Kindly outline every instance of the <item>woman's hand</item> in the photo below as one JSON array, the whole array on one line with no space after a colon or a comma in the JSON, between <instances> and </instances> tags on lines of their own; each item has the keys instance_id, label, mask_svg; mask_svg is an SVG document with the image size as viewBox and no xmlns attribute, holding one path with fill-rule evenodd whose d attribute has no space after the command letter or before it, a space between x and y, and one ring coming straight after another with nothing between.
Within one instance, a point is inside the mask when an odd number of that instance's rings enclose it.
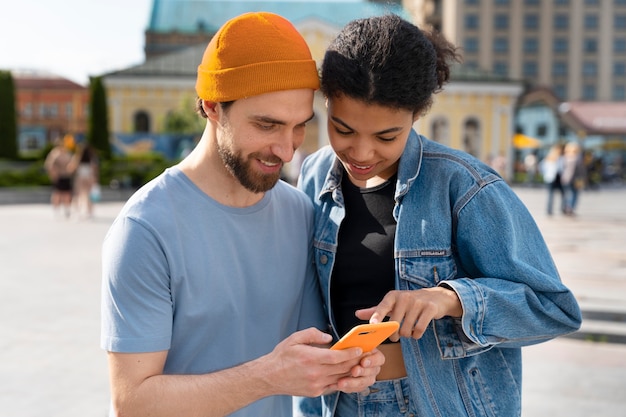
<instances>
[{"instance_id":1,"label":"woman's hand","mask_svg":"<svg viewBox=\"0 0 626 417\"><path fill-rule=\"evenodd\" d=\"M440 286L426 289L400 291L394 290L387 293L383 299L377 306L366 309L358 310L354 313L360 320L367 320L371 323L381 322L387 316L392 320L397 321L401 324L400 329L389 339L395 342L399 340L400 336L405 337L421 338L429 324L433 320L442 318L447 316L456 317L462 316L463 311L461 303L455 291L445 287Z\"/></svg>"}]
</instances>

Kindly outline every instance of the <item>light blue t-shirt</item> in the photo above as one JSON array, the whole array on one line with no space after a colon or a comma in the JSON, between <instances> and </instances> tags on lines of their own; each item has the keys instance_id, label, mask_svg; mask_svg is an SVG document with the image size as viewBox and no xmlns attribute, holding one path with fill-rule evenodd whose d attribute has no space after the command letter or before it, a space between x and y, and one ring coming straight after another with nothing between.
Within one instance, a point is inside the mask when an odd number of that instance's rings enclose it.
<instances>
[{"instance_id":1,"label":"light blue t-shirt","mask_svg":"<svg viewBox=\"0 0 626 417\"><path fill-rule=\"evenodd\" d=\"M102 328L101 347L108 351L132 353L168 350L164 374L200 374L228 368L267 354L281 341L295 331L312 326L324 329L324 321L318 283L313 268L311 245L313 222L313 207L306 195L281 181L256 204L245 208L235 208L221 205L201 191L176 167L172 167L145 186L131 197L109 230L103 246ZM237 416L291 416L291 397L279 396L262 399L232 415Z\"/></svg>"}]
</instances>

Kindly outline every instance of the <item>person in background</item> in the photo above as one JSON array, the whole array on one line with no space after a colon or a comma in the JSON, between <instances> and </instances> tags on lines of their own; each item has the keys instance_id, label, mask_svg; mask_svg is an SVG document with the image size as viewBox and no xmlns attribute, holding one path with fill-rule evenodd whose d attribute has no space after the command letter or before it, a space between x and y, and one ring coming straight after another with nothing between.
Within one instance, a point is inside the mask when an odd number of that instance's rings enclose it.
<instances>
[{"instance_id":1,"label":"person in background","mask_svg":"<svg viewBox=\"0 0 626 417\"><path fill-rule=\"evenodd\" d=\"M586 174L580 145L576 142L569 142L564 146L563 165L561 180L564 191L566 205L565 208L565 214L571 216L575 215L575 210L577 206L580 191L585 187L585 182Z\"/></svg>"},{"instance_id":2,"label":"person in background","mask_svg":"<svg viewBox=\"0 0 626 417\"><path fill-rule=\"evenodd\" d=\"M321 91L327 99L329 144L304 160L298 185L309 197L315 206L315 261L333 334L337 338L357 323L393 320L401 323L400 330L379 348L387 358L373 386L363 392L330 394L322 398L323 416L491 416L508 417L521 415L522 358L520 348L575 331L581 325L581 314L575 297L562 282L545 242L529 211L505 181L490 167L465 152L436 143L417 133L412 126L432 105L433 97L450 78L450 64L458 58L455 47L438 34L426 32L394 14L352 21L343 28L326 51L321 69ZM307 412L314 410L310 400Z\"/></svg>"},{"instance_id":3,"label":"person in background","mask_svg":"<svg viewBox=\"0 0 626 417\"><path fill-rule=\"evenodd\" d=\"M560 143L552 146L547 154L540 164L540 168L543 178L544 183L547 185L548 192L547 207L547 213L550 217L553 213L554 196L557 191L559 193L561 201L561 212L566 213L566 202L565 193L561 178L563 170L563 147Z\"/></svg>"},{"instance_id":4,"label":"person in background","mask_svg":"<svg viewBox=\"0 0 626 417\"><path fill-rule=\"evenodd\" d=\"M72 179L73 175L72 164L72 160L73 156L72 151L74 143L72 138L69 136L63 139L56 139L54 146L48 154L44 162L44 167L52 183L51 203L55 213L62 209L65 217L69 218L71 214L71 209L73 193L73 186Z\"/></svg>"},{"instance_id":5,"label":"person in background","mask_svg":"<svg viewBox=\"0 0 626 417\"><path fill-rule=\"evenodd\" d=\"M87 144L81 144L73 159L72 163L74 167L73 171L75 172L74 179L75 202L79 215L89 219L93 217L94 187L98 187L99 169L99 165L96 153L91 145Z\"/></svg>"},{"instance_id":6,"label":"person in background","mask_svg":"<svg viewBox=\"0 0 626 417\"><path fill-rule=\"evenodd\" d=\"M197 76L197 110L207 121L201 140L188 156L137 191L128 201L109 230L103 245L102 346L108 353L113 415L291 417L293 408L291 395L314 396L331 391L360 392L372 384L385 358L380 351L364 354L359 347L340 351L327 349L332 337L319 329L327 329L311 256L313 205L303 193L279 179L281 170L304 140L306 123L312 119L314 91L319 87L317 68L306 42L291 23L277 14L257 12L234 17L219 29L206 48Z\"/></svg>"}]
</instances>

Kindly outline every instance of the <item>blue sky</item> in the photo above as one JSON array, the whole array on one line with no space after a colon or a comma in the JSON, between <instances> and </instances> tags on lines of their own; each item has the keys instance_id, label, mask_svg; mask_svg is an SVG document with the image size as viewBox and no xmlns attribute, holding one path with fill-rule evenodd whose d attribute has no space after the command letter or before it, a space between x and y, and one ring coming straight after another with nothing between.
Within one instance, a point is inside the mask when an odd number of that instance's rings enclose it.
<instances>
[{"instance_id":1,"label":"blue sky","mask_svg":"<svg viewBox=\"0 0 626 417\"><path fill-rule=\"evenodd\" d=\"M107 72L122 69L143 62L144 32L148 24L152 4L152 0L19 0L15 1L0 0L0 5L3 11L0 15L0 70L33 70L50 72L87 86L90 75L100 75ZM329 0L334 1L364 1L362 0ZM315 0L290 0L294 1L317 1Z\"/></svg>"},{"instance_id":2,"label":"blue sky","mask_svg":"<svg viewBox=\"0 0 626 417\"><path fill-rule=\"evenodd\" d=\"M148 24L152 0L20 0L16 1L0 0L3 11L0 15L0 69L4 70L25 69L51 72L84 85L88 84L88 77L137 64L143 62L144 32Z\"/></svg>"}]
</instances>

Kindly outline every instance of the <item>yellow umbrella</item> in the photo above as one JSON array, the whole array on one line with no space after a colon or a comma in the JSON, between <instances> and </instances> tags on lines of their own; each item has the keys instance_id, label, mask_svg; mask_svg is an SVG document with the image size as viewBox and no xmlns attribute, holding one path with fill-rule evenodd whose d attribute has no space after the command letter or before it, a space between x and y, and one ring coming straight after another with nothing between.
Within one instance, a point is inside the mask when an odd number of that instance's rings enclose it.
<instances>
[{"instance_id":1,"label":"yellow umbrella","mask_svg":"<svg viewBox=\"0 0 626 417\"><path fill-rule=\"evenodd\" d=\"M513 147L520 149L536 149L541 147L542 143L540 140L521 134L515 134L513 138Z\"/></svg>"}]
</instances>

